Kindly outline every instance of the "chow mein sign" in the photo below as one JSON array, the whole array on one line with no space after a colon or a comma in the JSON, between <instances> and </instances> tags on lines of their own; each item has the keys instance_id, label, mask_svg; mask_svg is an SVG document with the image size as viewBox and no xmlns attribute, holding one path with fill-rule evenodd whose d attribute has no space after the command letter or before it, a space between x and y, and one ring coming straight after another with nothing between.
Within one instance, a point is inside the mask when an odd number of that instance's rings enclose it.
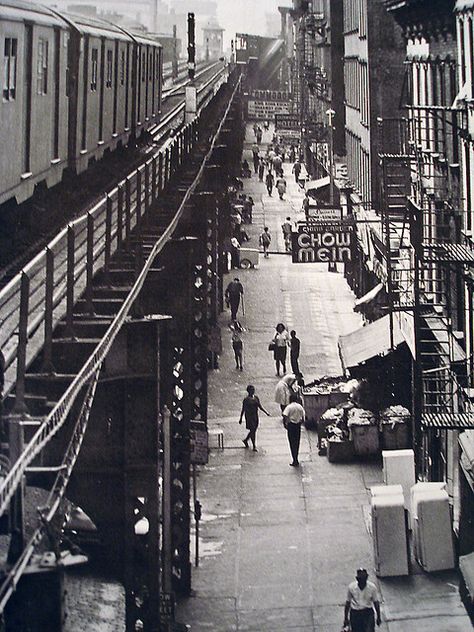
<instances>
[{"instance_id":1,"label":"chow mein sign","mask_svg":"<svg viewBox=\"0 0 474 632\"><path fill-rule=\"evenodd\" d=\"M350 262L352 259L352 250L353 226L342 222L325 223L316 222L312 223L299 223L297 231L292 233L292 263L331 262Z\"/></svg>"}]
</instances>

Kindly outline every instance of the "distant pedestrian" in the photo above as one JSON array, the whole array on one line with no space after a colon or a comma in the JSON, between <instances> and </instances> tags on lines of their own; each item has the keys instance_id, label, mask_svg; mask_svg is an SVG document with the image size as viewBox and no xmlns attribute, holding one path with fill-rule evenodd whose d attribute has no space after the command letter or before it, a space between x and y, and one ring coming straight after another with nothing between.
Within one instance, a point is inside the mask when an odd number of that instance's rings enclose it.
<instances>
[{"instance_id":1,"label":"distant pedestrian","mask_svg":"<svg viewBox=\"0 0 474 632\"><path fill-rule=\"evenodd\" d=\"M262 130L259 125L257 128L256 136L257 144L260 145L262 140Z\"/></svg>"},{"instance_id":2,"label":"distant pedestrian","mask_svg":"<svg viewBox=\"0 0 474 632\"><path fill-rule=\"evenodd\" d=\"M259 399L255 394L255 387L252 385L248 385L246 390L248 394L244 399L242 403L242 407L240 415L239 424L242 424L243 417L245 416L246 426L248 433L243 442L246 448L249 447L248 443L249 439L252 443L253 451L257 452L256 441L256 433L259 423L258 411L260 410L270 417L270 415L262 406Z\"/></svg>"},{"instance_id":3,"label":"distant pedestrian","mask_svg":"<svg viewBox=\"0 0 474 632\"><path fill-rule=\"evenodd\" d=\"M274 183L274 179L272 173L269 171L266 176L265 182L269 197L270 195L271 197L273 188Z\"/></svg>"},{"instance_id":4,"label":"distant pedestrian","mask_svg":"<svg viewBox=\"0 0 474 632\"><path fill-rule=\"evenodd\" d=\"M290 360L292 371L296 376L300 375L299 363L300 347L301 346L300 339L296 337L296 331L292 330L290 333Z\"/></svg>"},{"instance_id":5,"label":"distant pedestrian","mask_svg":"<svg viewBox=\"0 0 474 632\"><path fill-rule=\"evenodd\" d=\"M286 407L290 402L290 397L294 392L293 387L296 381L296 376L289 374L282 377L277 384L275 388L275 401L279 404L282 414Z\"/></svg>"},{"instance_id":6,"label":"distant pedestrian","mask_svg":"<svg viewBox=\"0 0 474 632\"><path fill-rule=\"evenodd\" d=\"M257 132L258 126L256 122L255 122L252 127L255 137L257 136Z\"/></svg>"},{"instance_id":7,"label":"distant pedestrian","mask_svg":"<svg viewBox=\"0 0 474 632\"><path fill-rule=\"evenodd\" d=\"M259 161L258 169L258 173L259 181L263 183L263 179L265 167L265 161L263 157L261 157Z\"/></svg>"},{"instance_id":8,"label":"distant pedestrian","mask_svg":"<svg viewBox=\"0 0 474 632\"><path fill-rule=\"evenodd\" d=\"M296 160L293 166L292 171L295 177L295 182L298 183L300 174L301 172L302 166L298 159Z\"/></svg>"},{"instance_id":9,"label":"distant pedestrian","mask_svg":"<svg viewBox=\"0 0 474 632\"><path fill-rule=\"evenodd\" d=\"M291 218L287 217L285 221L281 226L284 238L285 244L285 248L286 252L291 252L291 241L292 229Z\"/></svg>"},{"instance_id":10,"label":"distant pedestrian","mask_svg":"<svg viewBox=\"0 0 474 632\"><path fill-rule=\"evenodd\" d=\"M238 278L237 277L229 283L225 291L225 297L226 301L230 307L231 311L231 320L233 321L237 320L237 313L239 306L241 298L244 292L243 287Z\"/></svg>"},{"instance_id":11,"label":"distant pedestrian","mask_svg":"<svg viewBox=\"0 0 474 632\"><path fill-rule=\"evenodd\" d=\"M269 122L270 121L266 120L264 122L264 130L267 131L269 130Z\"/></svg>"},{"instance_id":12,"label":"distant pedestrian","mask_svg":"<svg viewBox=\"0 0 474 632\"><path fill-rule=\"evenodd\" d=\"M264 255L265 258L268 258L269 254L268 255L268 251L271 241L271 235L269 231L268 227L264 227L264 229L260 236L259 241L260 245L263 247Z\"/></svg>"},{"instance_id":13,"label":"distant pedestrian","mask_svg":"<svg viewBox=\"0 0 474 632\"><path fill-rule=\"evenodd\" d=\"M289 155L289 161L293 163L295 162L295 156L296 158L295 150L293 145L290 146Z\"/></svg>"},{"instance_id":14,"label":"distant pedestrian","mask_svg":"<svg viewBox=\"0 0 474 632\"><path fill-rule=\"evenodd\" d=\"M273 167L277 176L283 176L282 165L282 158L278 155L276 155L273 160Z\"/></svg>"},{"instance_id":15,"label":"distant pedestrian","mask_svg":"<svg viewBox=\"0 0 474 632\"><path fill-rule=\"evenodd\" d=\"M366 569L361 568L356 571L356 580L349 584L344 610L344 627L350 625L351 632L374 632L375 628L374 611L375 608L377 626L381 625L380 604L380 599L376 585L368 580L368 574Z\"/></svg>"},{"instance_id":16,"label":"distant pedestrian","mask_svg":"<svg viewBox=\"0 0 474 632\"><path fill-rule=\"evenodd\" d=\"M290 337L284 323L278 323L276 327L276 332L272 340L275 346L274 349L274 357L276 368L276 374L280 376L280 364L285 375L286 371L286 362L287 350L290 341Z\"/></svg>"},{"instance_id":17,"label":"distant pedestrian","mask_svg":"<svg viewBox=\"0 0 474 632\"><path fill-rule=\"evenodd\" d=\"M237 237L233 236L230 241L230 246L231 262L232 268L239 269L240 267L240 243Z\"/></svg>"},{"instance_id":18,"label":"distant pedestrian","mask_svg":"<svg viewBox=\"0 0 474 632\"><path fill-rule=\"evenodd\" d=\"M309 197L306 193L305 196L302 202L302 209L301 209L305 214L306 220L308 217L310 205L310 202Z\"/></svg>"},{"instance_id":19,"label":"distant pedestrian","mask_svg":"<svg viewBox=\"0 0 474 632\"><path fill-rule=\"evenodd\" d=\"M276 186L278 191L280 200L284 200L284 195L286 191L286 180L280 175L276 182Z\"/></svg>"},{"instance_id":20,"label":"distant pedestrian","mask_svg":"<svg viewBox=\"0 0 474 632\"><path fill-rule=\"evenodd\" d=\"M236 369L242 371L243 369L243 328L239 321L235 320L231 325L232 335L231 339L232 343L236 365Z\"/></svg>"},{"instance_id":21,"label":"distant pedestrian","mask_svg":"<svg viewBox=\"0 0 474 632\"><path fill-rule=\"evenodd\" d=\"M299 466L299 461L298 459L301 433L301 426L305 419L305 412L303 406L298 401L298 397L296 393L292 393L290 396L290 401L283 411L283 422L286 429L292 458L291 466L295 467Z\"/></svg>"},{"instance_id":22,"label":"distant pedestrian","mask_svg":"<svg viewBox=\"0 0 474 632\"><path fill-rule=\"evenodd\" d=\"M259 148L257 144L256 143L252 145L252 154L254 170L254 172L256 175L258 171L259 159Z\"/></svg>"}]
</instances>

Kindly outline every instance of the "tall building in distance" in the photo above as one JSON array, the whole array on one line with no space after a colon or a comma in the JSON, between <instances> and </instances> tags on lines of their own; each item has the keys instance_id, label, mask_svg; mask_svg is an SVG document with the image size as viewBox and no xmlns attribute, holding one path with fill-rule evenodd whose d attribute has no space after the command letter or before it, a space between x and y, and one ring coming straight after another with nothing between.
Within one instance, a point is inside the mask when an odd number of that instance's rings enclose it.
<instances>
[{"instance_id":1,"label":"tall building in distance","mask_svg":"<svg viewBox=\"0 0 474 632\"><path fill-rule=\"evenodd\" d=\"M216 18L210 18L202 29L203 33L202 52L201 57L207 60L217 60L223 56L223 37L224 29L219 24Z\"/></svg>"}]
</instances>

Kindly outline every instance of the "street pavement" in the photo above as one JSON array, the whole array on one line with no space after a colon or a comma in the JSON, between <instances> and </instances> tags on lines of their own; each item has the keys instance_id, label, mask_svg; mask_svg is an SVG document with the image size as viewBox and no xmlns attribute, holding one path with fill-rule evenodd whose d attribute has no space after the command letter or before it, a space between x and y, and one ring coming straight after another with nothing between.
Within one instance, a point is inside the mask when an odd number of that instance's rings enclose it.
<instances>
[{"instance_id":1,"label":"street pavement","mask_svg":"<svg viewBox=\"0 0 474 632\"><path fill-rule=\"evenodd\" d=\"M270 228L272 242L270 258L261 257L258 269L232 271L225 283L238 276L244 287L244 304L238 316L244 328L244 371L236 371L228 326L231 313L223 312L221 319L223 346L219 369L209 374L209 429L223 429L225 449L219 450L212 435L209 464L198 469L197 496L203 507L199 546L199 566L192 569L193 595L177 604L177 620L190 625L192 632L341 632L347 586L358 567L366 567L373 581L375 577L369 513L368 489L383 482L380 461L332 464L318 454L316 433L303 430L300 454L301 468L289 467L290 453L273 391L278 380L268 344L279 321L294 329L301 340L300 366L307 382L316 377L342 374L336 338L361 326L360 317L353 312L354 297L341 273L328 272L327 264L292 264L290 256L285 254L281 225L288 215L294 220L305 218L300 209L303 196L291 174L291 164L284 165L288 189L283 202L275 190L271 198L256 176L244 180L244 189L256 202L248 247L258 248L258 236L266 224ZM455 572L425 574L415 565L411 577L385 579L378 581L382 596L382 632L463 632L473 629L458 596L458 578ZM270 417L261 414L257 438L258 453L244 448L242 443L246 430L237 423L247 384L253 384ZM253 131L248 126L245 153L250 165ZM271 138L271 131L263 134L262 152Z\"/></svg>"}]
</instances>

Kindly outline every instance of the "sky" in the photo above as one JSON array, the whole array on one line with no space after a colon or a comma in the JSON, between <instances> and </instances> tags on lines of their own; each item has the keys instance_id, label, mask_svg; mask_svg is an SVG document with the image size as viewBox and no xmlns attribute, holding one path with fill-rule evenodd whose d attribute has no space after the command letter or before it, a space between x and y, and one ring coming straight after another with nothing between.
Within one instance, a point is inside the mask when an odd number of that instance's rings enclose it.
<instances>
[{"instance_id":1,"label":"sky","mask_svg":"<svg viewBox=\"0 0 474 632\"><path fill-rule=\"evenodd\" d=\"M278 6L291 6L291 0L216 0L218 8L218 18L221 25L226 31L224 34L226 45L234 37L236 32L241 32L261 35L265 35L265 12L272 12L278 14Z\"/></svg>"}]
</instances>

